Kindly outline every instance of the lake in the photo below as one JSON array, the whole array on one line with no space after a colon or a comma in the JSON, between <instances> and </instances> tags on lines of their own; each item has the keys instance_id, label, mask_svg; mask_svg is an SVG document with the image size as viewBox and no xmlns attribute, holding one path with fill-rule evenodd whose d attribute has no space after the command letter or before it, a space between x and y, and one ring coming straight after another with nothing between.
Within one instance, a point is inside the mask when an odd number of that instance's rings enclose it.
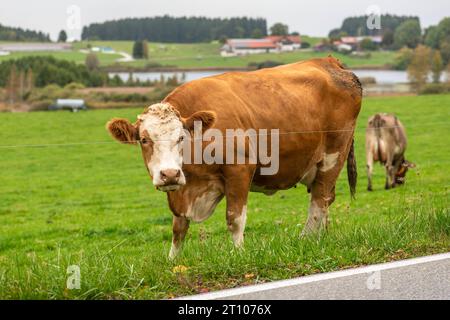
<instances>
[{"instance_id":1,"label":"lake","mask_svg":"<svg viewBox=\"0 0 450 320\"><path fill-rule=\"evenodd\" d=\"M155 81L161 79L161 75L166 79L176 75L179 80L186 82L223 73L226 71L187 71L185 72L133 72L133 78L142 81ZM376 79L377 84L390 84L407 83L408 79L406 71L386 70L352 70L359 77L372 77ZM110 77L117 75L124 81L127 81L129 77L129 73L125 72L109 72Z\"/></svg>"}]
</instances>

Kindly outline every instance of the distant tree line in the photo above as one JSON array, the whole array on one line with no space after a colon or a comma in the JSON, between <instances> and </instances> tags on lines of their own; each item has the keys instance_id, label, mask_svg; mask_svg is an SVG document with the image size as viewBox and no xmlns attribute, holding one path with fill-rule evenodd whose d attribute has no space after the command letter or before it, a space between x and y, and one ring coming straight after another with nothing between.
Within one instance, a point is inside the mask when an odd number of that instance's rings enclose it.
<instances>
[{"instance_id":1,"label":"distant tree line","mask_svg":"<svg viewBox=\"0 0 450 320\"><path fill-rule=\"evenodd\" d=\"M104 85L108 82L108 73L95 70L90 71L85 65L76 64L76 63L64 60L59 60L49 56L30 56L14 60L6 60L0 64L0 87L20 87L24 83L20 78L27 79L27 87L44 87L50 84L55 84L61 86L76 82L82 84L87 87L96 87Z\"/></svg>"},{"instance_id":2,"label":"distant tree line","mask_svg":"<svg viewBox=\"0 0 450 320\"><path fill-rule=\"evenodd\" d=\"M422 33L419 18L414 16L399 16L386 14L380 16L381 28L369 29L367 25L368 16L351 17L344 20L341 27L334 29L329 32L329 38L333 41L345 36L382 36L381 48L389 50L396 50L406 46L410 48L415 48L422 40ZM363 50L374 50L379 48L374 46L374 44L369 40L361 44Z\"/></svg>"},{"instance_id":3,"label":"distant tree line","mask_svg":"<svg viewBox=\"0 0 450 320\"><path fill-rule=\"evenodd\" d=\"M417 92L422 93L433 93L450 92L450 17L446 17L440 21L437 25L427 28L418 45L413 49L407 46L404 47L397 53L395 66L399 69L406 69L410 80ZM442 84L441 78L444 72L447 73L447 84ZM432 83L428 84L430 73L432 77Z\"/></svg>"},{"instance_id":4,"label":"distant tree line","mask_svg":"<svg viewBox=\"0 0 450 320\"><path fill-rule=\"evenodd\" d=\"M341 27L331 30L329 34L329 38L335 36L339 34L344 34L348 36L381 36L388 31L393 32L404 22L408 20L414 20L420 23L418 17L412 16L401 16L386 14L380 16L381 22L381 29L369 29L367 26L367 21L369 17L368 15L347 18L344 20Z\"/></svg>"},{"instance_id":5,"label":"distant tree line","mask_svg":"<svg viewBox=\"0 0 450 320\"><path fill-rule=\"evenodd\" d=\"M329 43L347 36L382 36L382 43L379 45L374 43L369 39L364 39L360 44L361 49L369 51L381 48L388 50L398 50L402 48L408 48L413 49L422 44L436 50L440 50L444 63L448 63L450 59L450 16L441 20L438 25L431 26L423 31L421 27L419 18L411 16L398 16L386 14L381 16L381 29L377 29L371 30L366 27L368 16L352 17L345 19L340 28L334 29L329 32Z\"/></svg>"},{"instance_id":6,"label":"distant tree line","mask_svg":"<svg viewBox=\"0 0 450 320\"><path fill-rule=\"evenodd\" d=\"M26 41L47 42L51 41L49 35L42 32L28 30L20 28L16 28L4 26L0 24L0 41Z\"/></svg>"},{"instance_id":7,"label":"distant tree line","mask_svg":"<svg viewBox=\"0 0 450 320\"><path fill-rule=\"evenodd\" d=\"M144 18L130 18L91 24L83 28L82 35L82 40L146 40L154 42L192 43L201 42L206 42L228 38L240 38L251 37L257 35L262 37L267 35L267 23L265 19L261 18L249 18L245 17L237 18L217 18L195 17L172 17L167 15L158 17Z\"/></svg>"}]
</instances>

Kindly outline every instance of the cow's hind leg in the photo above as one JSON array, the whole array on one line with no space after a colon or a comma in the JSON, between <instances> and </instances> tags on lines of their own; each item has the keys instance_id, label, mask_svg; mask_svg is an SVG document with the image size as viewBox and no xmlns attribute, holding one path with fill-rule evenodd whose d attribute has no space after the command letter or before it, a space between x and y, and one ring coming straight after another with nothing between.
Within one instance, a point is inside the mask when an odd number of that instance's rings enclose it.
<instances>
[{"instance_id":1,"label":"cow's hind leg","mask_svg":"<svg viewBox=\"0 0 450 320\"><path fill-rule=\"evenodd\" d=\"M328 209L330 205L334 202L335 196L335 187L334 189L335 181L332 179L324 177L319 177L323 175L320 173L318 173L318 177L313 184L311 192L311 197L310 204L307 221L304 228L302 232L302 236L314 233L326 228L328 224Z\"/></svg>"},{"instance_id":2,"label":"cow's hind leg","mask_svg":"<svg viewBox=\"0 0 450 320\"><path fill-rule=\"evenodd\" d=\"M342 168L345 163L351 144L351 138L346 148L343 148L338 151L325 153L323 156L323 160L318 164L318 170L315 178L312 184L311 191L311 198L309 212L306 224L302 232L302 236L318 232L322 229L327 227L328 223L328 209L335 199L335 187L337 179Z\"/></svg>"},{"instance_id":3,"label":"cow's hind leg","mask_svg":"<svg viewBox=\"0 0 450 320\"><path fill-rule=\"evenodd\" d=\"M181 217L173 216L173 233L171 249L170 248L169 258L172 260L176 258L176 257L179 253L181 249L182 244L188 230L189 226L189 220L184 217Z\"/></svg>"}]
</instances>

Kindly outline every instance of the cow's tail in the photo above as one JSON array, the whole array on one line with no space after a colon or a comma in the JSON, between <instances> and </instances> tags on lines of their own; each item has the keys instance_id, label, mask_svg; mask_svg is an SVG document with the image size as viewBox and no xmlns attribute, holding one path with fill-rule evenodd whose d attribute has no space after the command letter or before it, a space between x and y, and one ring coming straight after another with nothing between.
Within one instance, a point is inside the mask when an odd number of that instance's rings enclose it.
<instances>
[{"instance_id":1,"label":"cow's tail","mask_svg":"<svg viewBox=\"0 0 450 320\"><path fill-rule=\"evenodd\" d=\"M354 150L354 138L352 138L351 146L348 154L347 161L347 173L351 196L352 199L356 199L355 198L357 179L357 171L355 155Z\"/></svg>"}]
</instances>

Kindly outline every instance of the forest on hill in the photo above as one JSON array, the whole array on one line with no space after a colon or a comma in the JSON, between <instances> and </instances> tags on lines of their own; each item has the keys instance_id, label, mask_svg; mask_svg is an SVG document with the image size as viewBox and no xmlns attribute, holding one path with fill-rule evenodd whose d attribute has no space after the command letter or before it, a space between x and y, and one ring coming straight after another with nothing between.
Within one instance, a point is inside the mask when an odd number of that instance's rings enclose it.
<instances>
[{"instance_id":1,"label":"forest on hill","mask_svg":"<svg viewBox=\"0 0 450 320\"><path fill-rule=\"evenodd\" d=\"M400 16L388 14L384 14L380 16L381 25L381 29L369 29L367 26L367 22L369 17L366 15L353 17L349 17L344 20L340 28L337 28L330 31L330 36L342 33L349 36L374 36L378 35L380 36L387 32L393 32L403 23L408 20L413 20L420 24L419 18L414 16Z\"/></svg>"},{"instance_id":2,"label":"forest on hill","mask_svg":"<svg viewBox=\"0 0 450 320\"><path fill-rule=\"evenodd\" d=\"M146 40L154 42L177 43L185 43L208 42L214 40L220 40L226 38L239 38L254 37L259 38L267 35L267 19L242 17L236 18L217 18L195 17L173 17L167 16L144 18L130 18L108 21L101 23L94 23L83 28L82 37L83 40Z\"/></svg>"},{"instance_id":3,"label":"forest on hill","mask_svg":"<svg viewBox=\"0 0 450 320\"><path fill-rule=\"evenodd\" d=\"M10 27L4 26L0 24L0 41L29 41L46 42L50 41L49 35L39 31L35 31L26 29Z\"/></svg>"}]
</instances>

